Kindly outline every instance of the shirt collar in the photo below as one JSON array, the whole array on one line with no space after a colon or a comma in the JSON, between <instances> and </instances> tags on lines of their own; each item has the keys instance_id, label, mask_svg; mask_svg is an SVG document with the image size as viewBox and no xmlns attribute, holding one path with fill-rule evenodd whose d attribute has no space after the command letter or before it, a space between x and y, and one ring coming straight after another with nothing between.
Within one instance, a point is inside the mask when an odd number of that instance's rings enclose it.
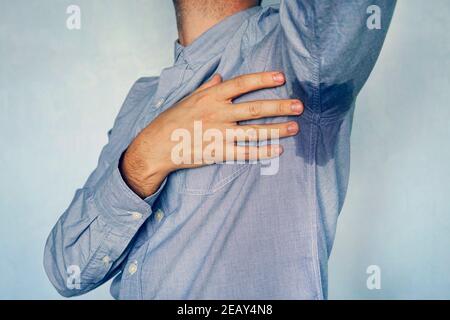
<instances>
[{"instance_id":1,"label":"shirt collar","mask_svg":"<svg viewBox=\"0 0 450 320\"><path fill-rule=\"evenodd\" d=\"M175 41L174 55L175 65L181 63L194 64L213 56L222 51L231 38L247 18L262 9L259 5L242 11L223 20L205 32L191 44L186 47L182 46L179 41Z\"/></svg>"}]
</instances>

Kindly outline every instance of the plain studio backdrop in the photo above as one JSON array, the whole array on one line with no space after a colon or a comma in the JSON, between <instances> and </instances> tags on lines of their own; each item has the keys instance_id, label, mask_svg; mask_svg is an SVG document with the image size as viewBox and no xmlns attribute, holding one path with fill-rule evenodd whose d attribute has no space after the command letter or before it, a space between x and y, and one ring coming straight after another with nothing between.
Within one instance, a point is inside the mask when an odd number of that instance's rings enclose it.
<instances>
[{"instance_id":1,"label":"plain studio backdrop","mask_svg":"<svg viewBox=\"0 0 450 320\"><path fill-rule=\"evenodd\" d=\"M135 80L141 76L158 75L163 67L173 63L173 41L177 38L172 2L156 0L0 0L0 295L2 299L43 299L60 298L46 278L42 264L44 243L51 228L96 165L100 150L106 142L106 135L128 91ZM329 297L333 299L351 299L450 298L450 38L448 31L450 24L450 0L399 0L391 28L378 64L358 99L352 138L352 165L348 196L341 217L329 268ZM66 28L67 9L72 3L81 7L81 30L70 30ZM373 270L381 271L381 289L369 290L367 280ZM88 299L110 298L108 284L83 297Z\"/></svg>"}]
</instances>

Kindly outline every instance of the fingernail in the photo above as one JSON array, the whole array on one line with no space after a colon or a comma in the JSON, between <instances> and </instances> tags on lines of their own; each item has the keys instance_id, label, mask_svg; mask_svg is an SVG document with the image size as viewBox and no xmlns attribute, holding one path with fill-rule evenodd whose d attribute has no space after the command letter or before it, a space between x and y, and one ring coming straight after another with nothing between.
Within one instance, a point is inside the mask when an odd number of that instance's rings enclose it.
<instances>
[{"instance_id":1,"label":"fingernail","mask_svg":"<svg viewBox=\"0 0 450 320\"><path fill-rule=\"evenodd\" d=\"M284 73L275 73L273 76L273 80L276 82L280 83L284 83L285 79L284 75L282 74Z\"/></svg>"},{"instance_id":2,"label":"fingernail","mask_svg":"<svg viewBox=\"0 0 450 320\"><path fill-rule=\"evenodd\" d=\"M296 113L300 114L303 110L303 106L302 106L301 102L297 101L298 102L294 102L291 106L291 110Z\"/></svg>"},{"instance_id":3,"label":"fingernail","mask_svg":"<svg viewBox=\"0 0 450 320\"><path fill-rule=\"evenodd\" d=\"M291 123L288 127L288 132L292 133L296 133L298 131L298 127L297 124L292 123L292 125Z\"/></svg>"}]
</instances>

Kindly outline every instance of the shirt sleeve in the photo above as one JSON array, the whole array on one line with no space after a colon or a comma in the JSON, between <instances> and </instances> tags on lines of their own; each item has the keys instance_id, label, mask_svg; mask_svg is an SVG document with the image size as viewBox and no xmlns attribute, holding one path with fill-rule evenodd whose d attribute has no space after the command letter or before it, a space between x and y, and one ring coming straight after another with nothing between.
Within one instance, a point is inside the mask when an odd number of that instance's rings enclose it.
<instances>
[{"instance_id":1,"label":"shirt sleeve","mask_svg":"<svg viewBox=\"0 0 450 320\"><path fill-rule=\"evenodd\" d=\"M395 0L326 0L281 0L280 7L280 20L282 31L283 62L287 75L289 88L294 96L307 97L306 107L315 113L319 113L323 117L334 117L347 111L367 80L378 58L390 24L396 2Z\"/></svg>"},{"instance_id":2,"label":"shirt sleeve","mask_svg":"<svg viewBox=\"0 0 450 320\"><path fill-rule=\"evenodd\" d=\"M109 142L102 150L97 167L91 175L83 188L77 191L73 200L69 207L59 219L49 235L45 248L44 259L44 267L50 280L60 294L66 297L81 295L97 287L107 281L118 272L130 249L130 245L136 233L153 211L152 206L164 187L165 181L157 192L148 198L143 200L132 191L124 181L119 170L119 160L123 151L116 141L122 133L122 124L128 121L129 110L136 103L141 89L149 90L144 83L138 81L131 90L121 110L114 126L109 136Z\"/></svg>"}]
</instances>

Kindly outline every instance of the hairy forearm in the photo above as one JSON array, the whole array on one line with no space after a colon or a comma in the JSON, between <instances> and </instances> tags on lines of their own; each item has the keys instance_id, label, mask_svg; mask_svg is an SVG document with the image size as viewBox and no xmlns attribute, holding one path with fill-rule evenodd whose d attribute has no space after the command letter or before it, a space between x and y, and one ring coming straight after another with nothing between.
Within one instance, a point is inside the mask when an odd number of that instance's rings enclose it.
<instances>
[{"instance_id":1,"label":"hairy forearm","mask_svg":"<svg viewBox=\"0 0 450 320\"><path fill-rule=\"evenodd\" d=\"M159 188L169 173L166 170L162 169L160 165L155 162L154 165L148 164L133 148L129 148L123 155L120 162L120 171L125 182L129 187L133 191L140 197L144 199L155 193Z\"/></svg>"}]
</instances>

